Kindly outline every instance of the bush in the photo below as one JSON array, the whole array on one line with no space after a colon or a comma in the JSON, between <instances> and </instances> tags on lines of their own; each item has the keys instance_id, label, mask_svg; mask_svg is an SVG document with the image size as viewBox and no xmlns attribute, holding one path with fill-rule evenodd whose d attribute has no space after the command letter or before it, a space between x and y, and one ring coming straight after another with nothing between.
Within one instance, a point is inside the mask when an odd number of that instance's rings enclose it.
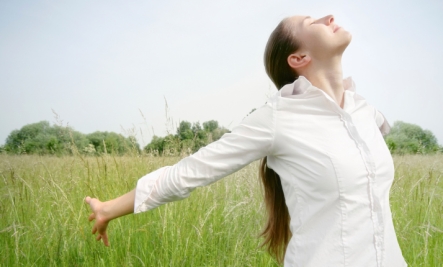
<instances>
[{"instance_id":1,"label":"bush","mask_svg":"<svg viewBox=\"0 0 443 267\"><path fill-rule=\"evenodd\" d=\"M175 135L170 134L165 137L159 137L154 135L150 143L144 147L144 151L153 155L171 155L190 154L195 152L212 142L221 138L223 134L229 132L225 127L219 127L218 122L214 120L211 120L203 123L203 128L198 121L192 124L187 121L182 121L177 128Z\"/></svg>"},{"instance_id":2,"label":"bush","mask_svg":"<svg viewBox=\"0 0 443 267\"><path fill-rule=\"evenodd\" d=\"M420 126L413 124L407 123L400 121L396 121L391 129L390 133L385 137L386 144L392 153L399 154L424 154L435 153L442 150L440 146L439 146L436 138L431 131L427 130L423 130Z\"/></svg>"}]
</instances>

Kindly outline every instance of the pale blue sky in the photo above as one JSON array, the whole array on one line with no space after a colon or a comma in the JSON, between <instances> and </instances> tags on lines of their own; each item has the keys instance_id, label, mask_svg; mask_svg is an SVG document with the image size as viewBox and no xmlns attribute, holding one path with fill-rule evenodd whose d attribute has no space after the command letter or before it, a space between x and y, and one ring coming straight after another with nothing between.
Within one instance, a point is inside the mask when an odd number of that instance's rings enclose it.
<instances>
[{"instance_id":1,"label":"pale blue sky","mask_svg":"<svg viewBox=\"0 0 443 267\"><path fill-rule=\"evenodd\" d=\"M55 122L52 110L56 111L62 120L81 132L88 133L98 130L122 133L132 128L137 130L141 144L149 143L153 131L160 136L166 133L165 105L164 98L168 101L171 116L176 124L180 119L193 122L214 119L229 128L235 127L251 109L262 105L275 90L264 72L263 52L268 36L282 18L296 14L320 17L329 14L335 15L336 22L353 34L353 39L343 57L344 76L352 76L357 85L357 91L382 112L391 123L398 120L417 124L432 131L443 145L443 108L440 103L443 99L443 1L337 1L320 0L304 1L233 1L37 1L0 1L0 144L4 144L6 137L11 131L27 124L45 120ZM147 121L140 114L141 110Z\"/></svg>"}]
</instances>

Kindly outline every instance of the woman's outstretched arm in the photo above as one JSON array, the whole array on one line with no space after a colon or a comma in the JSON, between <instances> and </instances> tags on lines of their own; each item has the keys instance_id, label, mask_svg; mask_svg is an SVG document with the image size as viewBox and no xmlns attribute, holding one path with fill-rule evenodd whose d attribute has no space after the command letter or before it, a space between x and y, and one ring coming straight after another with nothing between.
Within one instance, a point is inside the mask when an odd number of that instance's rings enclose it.
<instances>
[{"instance_id":1,"label":"woman's outstretched arm","mask_svg":"<svg viewBox=\"0 0 443 267\"><path fill-rule=\"evenodd\" d=\"M180 200L188 197L195 188L205 186L215 182L224 177L242 168L251 162L271 154L273 150L274 136L276 121L274 117L275 110L271 102L260 107L251 114L243 119L239 125L233 128L232 132L224 134L220 139L202 148L195 153L181 160L172 166L165 166L146 175L139 179L136 187L134 211L136 213L148 211L167 203Z\"/></svg>"},{"instance_id":2,"label":"woman's outstretched arm","mask_svg":"<svg viewBox=\"0 0 443 267\"><path fill-rule=\"evenodd\" d=\"M92 212L89 217L89 221L95 220L92 230L92 234L98 233L96 239L98 241L102 240L105 246L109 246L109 241L106 230L109 222L114 219L134 212L135 189L117 198L108 201L102 202L98 199L87 196L85 199L85 202L90 205Z\"/></svg>"},{"instance_id":3,"label":"woman's outstretched arm","mask_svg":"<svg viewBox=\"0 0 443 267\"><path fill-rule=\"evenodd\" d=\"M232 132L226 134L220 139L212 143L190 156L183 159L172 166L166 166L149 173L138 180L136 188L132 191L116 199L104 202L88 197L84 201L89 204L92 210L89 220L95 220L92 232L97 234L96 240L102 240L107 247L109 243L106 231L109 221L118 217L132 213L138 213L148 211L167 203L187 198L195 188L208 185L240 169L253 161L269 155L272 149L274 136L274 108L266 103L244 119L241 124L235 127Z\"/></svg>"}]
</instances>

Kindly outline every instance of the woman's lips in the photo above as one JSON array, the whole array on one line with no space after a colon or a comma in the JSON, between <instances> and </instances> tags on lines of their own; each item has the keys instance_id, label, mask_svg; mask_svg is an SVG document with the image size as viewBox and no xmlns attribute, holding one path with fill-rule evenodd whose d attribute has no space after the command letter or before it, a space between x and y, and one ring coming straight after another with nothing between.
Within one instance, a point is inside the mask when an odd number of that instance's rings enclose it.
<instances>
[{"instance_id":1,"label":"woman's lips","mask_svg":"<svg viewBox=\"0 0 443 267\"><path fill-rule=\"evenodd\" d=\"M342 28L338 26L336 26L333 31L334 33L340 29Z\"/></svg>"}]
</instances>

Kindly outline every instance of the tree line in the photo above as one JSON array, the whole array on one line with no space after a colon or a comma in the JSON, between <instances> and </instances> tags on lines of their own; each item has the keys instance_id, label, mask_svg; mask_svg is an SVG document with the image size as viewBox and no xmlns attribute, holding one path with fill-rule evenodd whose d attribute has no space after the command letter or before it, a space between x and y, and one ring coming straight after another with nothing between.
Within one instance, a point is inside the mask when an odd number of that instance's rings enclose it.
<instances>
[{"instance_id":1,"label":"tree line","mask_svg":"<svg viewBox=\"0 0 443 267\"><path fill-rule=\"evenodd\" d=\"M131 136L127 137L114 132L104 132L98 131L88 134L81 133L68 126L51 125L47 120L25 125L19 130L12 131L7 138L4 146L0 146L0 152L11 154L37 154L68 155L76 152L89 155L99 155L105 153L121 155L129 153L144 153L154 155L178 155L191 154L210 143L219 139L230 130L219 125L217 121L212 120L201 123L195 122L181 121L177 127L175 134L171 133L163 137L153 136L151 142L141 149L135 138ZM389 150L394 154L419 154L442 153L443 147L439 145L437 139L431 131L423 129L417 125L400 121L396 121L393 125L389 134L384 137Z\"/></svg>"},{"instance_id":2,"label":"tree line","mask_svg":"<svg viewBox=\"0 0 443 267\"><path fill-rule=\"evenodd\" d=\"M193 153L202 147L218 139L225 133L229 132L226 128L219 126L218 122L213 119L202 124L198 122L192 123L183 120L178 126L175 134L169 134L165 137L161 137L154 135L150 143L141 150L134 136L124 137L123 135L113 132L104 132L98 131L88 134L84 134L68 126L52 125L47 121L42 121L25 125L21 129L12 131L8 136L4 146L0 146L0 152L4 153L13 154L68 155L76 152L84 154L95 155L106 153L121 155L129 153L147 153L155 155L179 155L184 153L189 154Z\"/></svg>"},{"instance_id":3,"label":"tree line","mask_svg":"<svg viewBox=\"0 0 443 267\"><path fill-rule=\"evenodd\" d=\"M133 149L138 149L138 145L134 137L124 137L123 135L112 132L104 132L98 131L88 134L81 133L68 126L52 125L47 121L40 121L40 122L28 124L24 126L19 130L15 130L10 133L7 138L4 146L0 149L7 153L14 154L51 154L60 155L71 154L75 151L86 154L107 153L123 154L128 152Z\"/></svg>"}]
</instances>

